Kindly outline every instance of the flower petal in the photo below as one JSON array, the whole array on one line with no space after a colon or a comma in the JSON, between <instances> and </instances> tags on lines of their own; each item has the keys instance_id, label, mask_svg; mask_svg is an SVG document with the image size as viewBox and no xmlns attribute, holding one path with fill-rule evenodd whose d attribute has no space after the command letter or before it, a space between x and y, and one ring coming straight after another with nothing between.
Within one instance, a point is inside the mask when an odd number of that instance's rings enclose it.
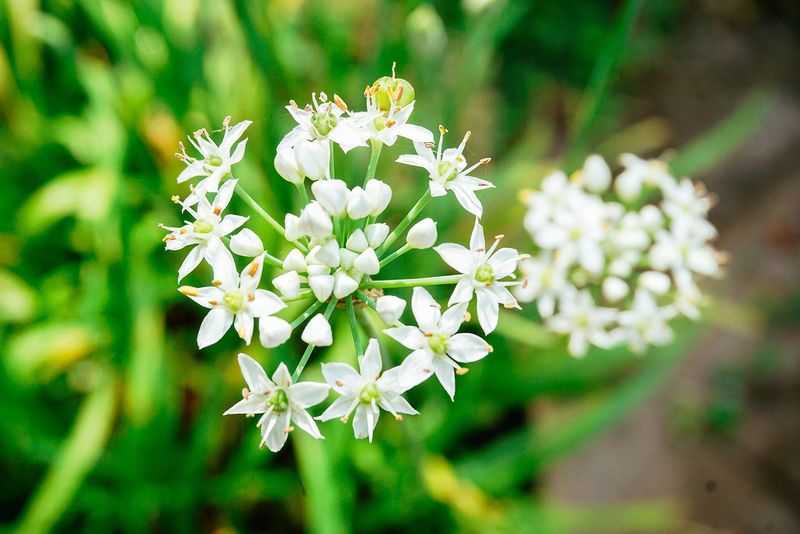
<instances>
[{"instance_id":1,"label":"flower petal","mask_svg":"<svg viewBox=\"0 0 800 534\"><path fill-rule=\"evenodd\" d=\"M327 398L330 389L329 385L325 383L306 381L291 385L288 389L290 400L302 409L318 404Z\"/></svg>"},{"instance_id":2,"label":"flower petal","mask_svg":"<svg viewBox=\"0 0 800 534\"><path fill-rule=\"evenodd\" d=\"M498 320L499 313L498 308L498 302L494 294L485 288L477 288L477 309L479 322L486 335L492 332L496 327Z\"/></svg>"},{"instance_id":3,"label":"flower petal","mask_svg":"<svg viewBox=\"0 0 800 534\"><path fill-rule=\"evenodd\" d=\"M441 256L443 261L459 273L466 274L471 270L475 255L469 250L459 244L449 243L445 243L432 248Z\"/></svg>"},{"instance_id":4,"label":"flower petal","mask_svg":"<svg viewBox=\"0 0 800 534\"><path fill-rule=\"evenodd\" d=\"M377 339L371 338L366 349L364 355L359 356L359 364L362 378L369 380L375 380L380 373L382 368L382 363L379 343Z\"/></svg>"},{"instance_id":5,"label":"flower petal","mask_svg":"<svg viewBox=\"0 0 800 534\"><path fill-rule=\"evenodd\" d=\"M352 392L357 393L361 380L359 373L351 366L340 362L322 363L321 366L323 376L328 384L338 393L342 395Z\"/></svg>"},{"instance_id":6,"label":"flower petal","mask_svg":"<svg viewBox=\"0 0 800 534\"><path fill-rule=\"evenodd\" d=\"M441 316L440 307L431 296L429 292L422 287L414 287L412 297L412 311L419 326L423 333L434 333L438 331L438 324ZM420 348L410 346L407 348Z\"/></svg>"},{"instance_id":7,"label":"flower petal","mask_svg":"<svg viewBox=\"0 0 800 534\"><path fill-rule=\"evenodd\" d=\"M414 350L415 349L419 349L427 345L427 339L419 328L410 326L406 326L402 327L397 327L386 329L382 332L407 348Z\"/></svg>"},{"instance_id":8,"label":"flower petal","mask_svg":"<svg viewBox=\"0 0 800 534\"><path fill-rule=\"evenodd\" d=\"M223 309L212 309L206 316L200 326L197 337L198 347L201 349L217 342L228 330L233 322L234 316Z\"/></svg>"},{"instance_id":9,"label":"flower petal","mask_svg":"<svg viewBox=\"0 0 800 534\"><path fill-rule=\"evenodd\" d=\"M487 344L485 340L474 334L468 333L460 333L451 337L447 344L447 352L451 358L462 363L469 363L474 362L483 358L490 352L491 346Z\"/></svg>"},{"instance_id":10,"label":"flower petal","mask_svg":"<svg viewBox=\"0 0 800 534\"><path fill-rule=\"evenodd\" d=\"M434 371L438 380L451 399L454 400L455 388L455 375L453 367L447 361L445 357L434 358L433 365Z\"/></svg>"},{"instance_id":11,"label":"flower petal","mask_svg":"<svg viewBox=\"0 0 800 534\"><path fill-rule=\"evenodd\" d=\"M276 386L269 379L262 366L255 360L247 354L241 353L238 356L238 362L243 376L247 385L251 392L259 394L264 394L271 390Z\"/></svg>"}]
</instances>

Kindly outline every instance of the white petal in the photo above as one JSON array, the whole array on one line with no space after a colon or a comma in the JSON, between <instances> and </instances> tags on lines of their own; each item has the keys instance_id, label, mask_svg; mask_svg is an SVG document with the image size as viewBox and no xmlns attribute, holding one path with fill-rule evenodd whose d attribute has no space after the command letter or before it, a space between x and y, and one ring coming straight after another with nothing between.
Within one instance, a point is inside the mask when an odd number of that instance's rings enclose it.
<instances>
[{"instance_id":1,"label":"white petal","mask_svg":"<svg viewBox=\"0 0 800 534\"><path fill-rule=\"evenodd\" d=\"M190 251L180 266L178 273L178 282L180 282L186 275L190 273L199 265L203 258L205 247L201 246L197 246Z\"/></svg>"},{"instance_id":2,"label":"white petal","mask_svg":"<svg viewBox=\"0 0 800 534\"><path fill-rule=\"evenodd\" d=\"M198 347L201 349L217 342L228 330L233 322L233 315L222 309L212 309L206 316L200 326L197 337Z\"/></svg>"},{"instance_id":3,"label":"white petal","mask_svg":"<svg viewBox=\"0 0 800 534\"><path fill-rule=\"evenodd\" d=\"M315 275L313 276L309 276L308 281L310 287L316 298L321 301L326 301L331 296L334 285L334 277L331 275Z\"/></svg>"},{"instance_id":4,"label":"white petal","mask_svg":"<svg viewBox=\"0 0 800 534\"><path fill-rule=\"evenodd\" d=\"M374 249L368 248L363 252L354 260L353 264L356 269L361 272L368 275L373 275L380 272L380 263Z\"/></svg>"},{"instance_id":5,"label":"white petal","mask_svg":"<svg viewBox=\"0 0 800 534\"><path fill-rule=\"evenodd\" d=\"M269 450L273 452L278 452L284 445L288 437L289 417L288 411L275 415L274 424L269 429L269 433L263 437Z\"/></svg>"},{"instance_id":6,"label":"white petal","mask_svg":"<svg viewBox=\"0 0 800 534\"><path fill-rule=\"evenodd\" d=\"M298 427L316 439L324 439L319 430L315 422L305 410L301 409L296 409L292 411L292 419L297 426Z\"/></svg>"},{"instance_id":7,"label":"white petal","mask_svg":"<svg viewBox=\"0 0 800 534\"><path fill-rule=\"evenodd\" d=\"M389 328L382 332L407 348L414 350L422 348L428 345L427 339L419 328L410 326L405 326L401 327Z\"/></svg>"},{"instance_id":8,"label":"white petal","mask_svg":"<svg viewBox=\"0 0 800 534\"><path fill-rule=\"evenodd\" d=\"M438 324L441 316L440 307L424 287L414 287L412 297L412 310L415 318L421 330L425 333L433 333L438 331ZM412 349L417 347L408 347Z\"/></svg>"},{"instance_id":9,"label":"white petal","mask_svg":"<svg viewBox=\"0 0 800 534\"><path fill-rule=\"evenodd\" d=\"M266 408L265 398L260 395L252 394L246 399L242 399L222 414L227 415L239 414L250 415L264 413Z\"/></svg>"},{"instance_id":10,"label":"white petal","mask_svg":"<svg viewBox=\"0 0 800 534\"><path fill-rule=\"evenodd\" d=\"M244 224L250 218L248 217L230 214L225 216L215 229L215 234L220 237L225 236L232 232Z\"/></svg>"},{"instance_id":11,"label":"white petal","mask_svg":"<svg viewBox=\"0 0 800 534\"><path fill-rule=\"evenodd\" d=\"M453 367L442 357L434 358L433 365L434 371L440 383L452 400L454 399L455 389L455 375Z\"/></svg>"},{"instance_id":12,"label":"white petal","mask_svg":"<svg viewBox=\"0 0 800 534\"><path fill-rule=\"evenodd\" d=\"M440 334L451 335L455 334L466 319L466 310L469 302L463 302L455 305L446 310L442 315L438 323L438 330Z\"/></svg>"},{"instance_id":13,"label":"white petal","mask_svg":"<svg viewBox=\"0 0 800 534\"><path fill-rule=\"evenodd\" d=\"M488 334L496 328L499 313L498 310L498 301L492 292L480 287L477 291L477 309L479 322L485 334Z\"/></svg>"},{"instance_id":14,"label":"white petal","mask_svg":"<svg viewBox=\"0 0 800 534\"><path fill-rule=\"evenodd\" d=\"M238 362L243 376L247 385L251 392L259 394L263 394L271 390L274 386L267 376L263 368L255 359L241 352L238 356Z\"/></svg>"},{"instance_id":15,"label":"white petal","mask_svg":"<svg viewBox=\"0 0 800 534\"><path fill-rule=\"evenodd\" d=\"M327 383L339 394L345 394L349 392L359 392L357 390L361 380L359 373L351 366L340 362L332 363L321 363L322 373Z\"/></svg>"},{"instance_id":16,"label":"white petal","mask_svg":"<svg viewBox=\"0 0 800 534\"><path fill-rule=\"evenodd\" d=\"M251 341L254 328L254 319L252 315L246 311L244 309L235 315L234 324L234 329L242 340L244 340L247 345L249 345Z\"/></svg>"},{"instance_id":17,"label":"white petal","mask_svg":"<svg viewBox=\"0 0 800 534\"><path fill-rule=\"evenodd\" d=\"M485 252L486 248L484 233L483 229L478 219L476 218L471 235L470 240L470 248L472 252Z\"/></svg>"},{"instance_id":18,"label":"white petal","mask_svg":"<svg viewBox=\"0 0 800 534\"><path fill-rule=\"evenodd\" d=\"M420 349L413 352L404 359L400 366L399 386L401 390L407 390L417 385L426 380L433 375L433 354L431 350L427 349Z\"/></svg>"},{"instance_id":19,"label":"white petal","mask_svg":"<svg viewBox=\"0 0 800 534\"><path fill-rule=\"evenodd\" d=\"M350 250L359 253L363 252L369 245L367 238L365 234L362 230L357 228L351 233L346 242L346 247Z\"/></svg>"},{"instance_id":20,"label":"white petal","mask_svg":"<svg viewBox=\"0 0 800 534\"><path fill-rule=\"evenodd\" d=\"M289 271L273 279L272 283L277 290L286 298L295 298L299 295L301 282L299 274L295 271Z\"/></svg>"},{"instance_id":21,"label":"white petal","mask_svg":"<svg viewBox=\"0 0 800 534\"><path fill-rule=\"evenodd\" d=\"M473 191L466 187L460 187L456 185L451 185L450 189L454 194L460 205L468 212L477 217L481 217L483 209L479 200Z\"/></svg>"},{"instance_id":22,"label":"white petal","mask_svg":"<svg viewBox=\"0 0 800 534\"><path fill-rule=\"evenodd\" d=\"M447 352L454 360L464 363L470 363L482 359L489 353L490 347L483 339L476 335L469 333L460 333L452 336L447 344Z\"/></svg>"},{"instance_id":23,"label":"white petal","mask_svg":"<svg viewBox=\"0 0 800 534\"><path fill-rule=\"evenodd\" d=\"M272 315L285 308L286 304L272 292L258 288L253 295L253 300L247 303L248 311L255 317L262 317Z\"/></svg>"},{"instance_id":24,"label":"white petal","mask_svg":"<svg viewBox=\"0 0 800 534\"><path fill-rule=\"evenodd\" d=\"M338 271L334 277L334 282L333 293L336 298L339 299L343 298L353 293L358 287L358 282L342 271Z\"/></svg>"},{"instance_id":25,"label":"white petal","mask_svg":"<svg viewBox=\"0 0 800 534\"><path fill-rule=\"evenodd\" d=\"M376 311L385 324L390 325L395 323L402 315L406 306L406 301L398 297L391 295L384 295L386 296L379 297L376 302Z\"/></svg>"},{"instance_id":26,"label":"white petal","mask_svg":"<svg viewBox=\"0 0 800 534\"><path fill-rule=\"evenodd\" d=\"M242 271L240 279L240 289L246 293L251 293L256 290L260 282L263 270L264 256L262 255L253 259Z\"/></svg>"},{"instance_id":27,"label":"white petal","mask_svg":"<svg viewBox=\"0 0 800 534\"><path fill-rule=\"evenodd\" d=\"M472 300L474 288L469 278L464 277L456 285L448 302L448 305L453 305L458 303L469 302Z\"/></svg>"},{"instance_id":28,"label":"white petal","mask_svg":"<svg viewBox=\"0 0 800 534\"><path fill-rule=\"evenodd\" d=\"M349 415L355 407L354 403L355 397L351 396L343 396L336 399L317 419L321 421L326 421L337 418L336 419Z\"/></svg>"},{"instance_id":29,"label":"white petal","mask_svg":"<svg viewBox=\"0 0 800 534\"><path fill-rule=\"evenodd\" d=\"M359 364L362 378L370 380L375 380L379 375L382 368L382 363L380 349L377 339L371 338L369 342L364 354L359 356Z\"/></svg>"},{"instance_id":30,"label":"white petal","mask_svg":"<svg viewBox=\"0 0 800 534\"><path fill-rule=\"evenodd\" d=\"M330 388L329 384L308 381L306 382L300 382L289 387L289 396L292 402L296 403L299 407L304 409L318 404L327 398Z\"/></svg>"},{"instance_id":31,"label":"white petal","mask_svg":"<svg viewBox=\"0 0 800 534\"><path fill-rule=\"evenodd\" d=\"M375 223L368 225L365 229L365 233L369 247L376 248L382 244L388 235L390 230L389 226L384 223Z\"/></svg>"},{"instance_id":32,"label":"white petal","mask_svg":"<svg viewBox=\"0 0 800 534\"><path fill-rule=\"evenodd\" d=\"M444 243L433 248L449 266L458 272L464 274L468 273L472 266L474 256L472 252L461 245L450 243Z\"/></svg>"}]
</instances>

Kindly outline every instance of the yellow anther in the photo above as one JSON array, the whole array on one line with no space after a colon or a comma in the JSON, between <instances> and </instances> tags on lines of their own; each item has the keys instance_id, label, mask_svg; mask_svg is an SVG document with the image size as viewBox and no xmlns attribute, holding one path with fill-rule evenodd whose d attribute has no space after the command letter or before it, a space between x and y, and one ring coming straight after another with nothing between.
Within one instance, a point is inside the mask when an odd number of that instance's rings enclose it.
<instances>
[{"instance_id":1,"label":"yellow anther","mask_svg":"<svg viewBox=\"0 0 800 534\"><path fill-rule=\"evenodd\" d=\"M396 123L396 121L392 119L391 119L386 122L386 127L391 127L395 125Z\"/></svg>"},{"instance_id":2,"label":"yellow anther","mask_svg":"<svg viewBox=\"0 0 800 534\"><path fill-rule=\"evenodd\" d=\"M215 215L219 215L221 212L221 208L219 207L215 207L213 211L213 212Z\"/></svg>"},{"instance_id":3,"label":"yellow anther","mask_svg":"<svg viewBox=\"0 0 800 534\"><path fill-rule=\"evenodd\" d=\"M334 94L334 103L343 111L347 111L347 106L345 102L336 94Z\"/></svg>"},{"instance_id":4,"label":"yellow anther","mask_svg":"<svg viewBox=\"0 0 800 534\"><path fill-rule=\"evenodd\" d=\"M217 300L211 299L208 301L211 306L216 306L220 303Z\"/></svg>"},{"instance_id":5,"label":"yellow anther","mask_svg":"<svg viewBox=\"0 0 800 534\"><path fill-rule=\"evenodd\" d=\"M212 279L212 285L216 286L218 287L222 285L222 281L218 279L214 279L213 281Z\"/></svg>"},{"instance_id":6,"label":"yellow anther","mask_svg":"<svg viewBox=\"0 0 800 534\"><path fill-rule=\"evenodd\" d=\"M395 419L399 422L403 421L403 418L401 414L396 414L395 417Z\"/></svg>"},{"instance_id":7,"label":"yellow anther","mask_svg":"<svg viewBox=\"0 0 800 534\"><path fill-rule=\"evenodd\" d=\"M250 395L250 390L249 392L248 388L243 388L242 391L242 395L243 399L247 400L248 399Z\"/></svg>"},{"instance_id":8,"label":"yellow anther","mask_svg":"<svg viewBox=\"0 0 800 534\"><path fill-rule=\"evenodd\" d=\"M251 302L255 300L255 295L252 293L251 293L247 295L247 299L250 303Z\"/></svg>"},{"instance_id":9,"label":"yellow anther","mask_svg":"<svg viewBox=\"0 0 800 534\"><path fill-rule=\"evenodd\" d=\"M197 296L198 292L197 288L190 286L182 286L178 288L179 292L187 296Z\"/></svg>"},{"instance_id":10,"label":"yellow anther","mask_svg":"<svg viewBox=\"0 0 800 534\"><path fill-rule=\"evenodd\" d=\"M439 127L440 134L443 135L449 131L444 127L444 126L440 124Z\"/></svg>"},{"instance_id":11,"label":"yellow anther","mask_svg":"<svg viewBox=\"0 0 800 534\"><path fill-rule=\"evenodd\" d=\"M455 371L457 375L462 376L468 373L469 369L465 368L461 367L463 368L460 368Z\"/></svg>"},{"instance_id":12,"label":"yellow anther","mask_svg":"<svg viewBox=\"0 0 800 534\"><path fill-rule=\"evenodd\" d=\"M250 277L254 277L258 270L259 264L255 261L250 264L247 273Z\"/></svg>"}]
</instances>

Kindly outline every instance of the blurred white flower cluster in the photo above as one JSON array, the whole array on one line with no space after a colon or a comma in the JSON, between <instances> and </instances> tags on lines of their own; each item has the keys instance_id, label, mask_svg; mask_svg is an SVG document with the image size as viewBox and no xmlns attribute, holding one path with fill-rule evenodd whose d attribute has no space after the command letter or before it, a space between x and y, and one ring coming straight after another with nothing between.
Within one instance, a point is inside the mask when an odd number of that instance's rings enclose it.
<instances>
[{"instance_id":1,"label":"blurred white flower cluster","mask_svg":"<svg viewBox=\"0 0 800 534\"><path fill-rule=\"evenodd\" d=\"M523 302L536 301L539 313L552 331L569 336L568 349L572 355L583 356L591 344L605 349L625 342L634 351L643 352L649 344L657 345L669 342L673 335L668 322L679 315L697 319L703 296L697 284L699 278L719 276L722 256L711 244L718 232L706 217L713 203L703 186L687 178L675 179L663 161L642 159L626 153L620 159L624 170L614 178L605 160L595 155L589 157L581 170L569 177L559 170L546 177L538 190L522 194L528 208L523 224L535 244L533 257L520 262L519 268L526 281L515 290L516 297Z\"/></svg>"},{"instance_id":2,"label":"blurred white flower cluster","mask_svg":"<svg viewBox=\"0 0 800 534\"><path fill-rule=\"evenodd\" d=\"M470 316L466 310L475 295L479 324L487 335L497 326L499 306L519 307L511 291L520 255L512 248L498 248L499 237L488 249L477 217L468 248L454 243L437 245L437 223L432 217L416 221L430 199L451 193L472 216L480 217L483 209L476 193L493 185L470 175L486 158L469 167L463 154L469 131L457 148L444 149L445 128L441 126L438 148L430 131L410 122L415 102L412 84L394 76L381 78L365 90L366 111L351 111L338 95L312 94L312 104L302 108L292 101L286 109L298 124L280 141L273 165L280 176L297 187L300 209L285 213L282 222L259 205L233 177L232 166L242 160L247 139L239 141L251 122L245 121L232 126L225 120L223 139L218 146L204 129L189 140L202 157L190 157L182 147L179 156L188 166L178 177L179 182L200 178L185 200L175 199L189 218L183 226L167 228L166 249L190 249L179 270L179 282L205 261L214 272L208 286L180 286L179 291L209 311L199 328L197 342L200 349L217 342L231 329L249 346L258 320L258 341L268 349L288 342L296 330L306 347L293 372L282 362L271 378L253 358L241 353L238 360L248 388L227 414L261 415L258 424L262 434L262 444L277 452L295 426L316 438L323 437L307 409L324 401L332 390L339 397L316 419L324 421L335 418L352 422L356 438L372 437L382 409L400 420L403 414L417 413L401 395L434 374L451 399L455 393L455 375L467 372L461 365L479 360L491 352L491 347L478 335L459 331ZM393 146L400 137L412 141L416 154L397 157L399 163L423 168L429 183L421 197L394 228L380 220L392 199L392 186L374 177L383 146ZM314 348L334 345L333 313L339 310L350 324L359 370L345 363L322 364L323 383L299 380ZM433 248L457 274L394 280L379 279L382 268L410 251ZM249 217L224 213L235 192L285 240L273 256L256 233L243 227ZM383 332L406 348L406 359L385 370L378 339L362 340L367 313L374 313L388 326ZM371 157L365 175L345 176L336 173L336 146L345 154L360 147L370 147ZM412 290L411 309L417 325L408 327L399 321L407 305L401 296L383 294L391 288ZM455 287L446 307L439 306L423 286L451 285ZM305 302L305 310L292 319L284 316L289 302ZM240 271L237 256L248 261ZM403 235L405 243L392 248Z\"/></svg>"}]
</instances>

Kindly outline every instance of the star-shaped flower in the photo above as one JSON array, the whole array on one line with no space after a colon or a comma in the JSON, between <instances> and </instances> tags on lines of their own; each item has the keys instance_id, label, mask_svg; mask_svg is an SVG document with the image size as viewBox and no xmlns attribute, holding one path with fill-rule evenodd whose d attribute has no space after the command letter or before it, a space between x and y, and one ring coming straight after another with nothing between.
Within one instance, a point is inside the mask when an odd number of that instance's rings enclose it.
<instances>
[{"instance_id":1,"label":"star-shaped flower","mask_svg":"<svg viewBox=\"0 0 800 534\"><path fill-rule=\"evenodd\" d=\"M430 180L429 185L432 197L438 197L446 195L447 191L452 191L463 208L477 217L481 217L483 208L475 193L477 191L494 187L490 182L470 176L471 172L481 165L489 162L490 158L485 158L469 167L463 155L463 150L472 132L467 132L458 148L443 149L443 140L446 129L440 125L440 138L437 153L433 152L432 145L418 142L414 143L417 155L402 155L395 161L399 163L423 168L428 172Z\"/></svg>"},{"instance_id":2,"label":"star-shaped flower","mask_svg":"<svg viewBox=\"0 0 800 534\"><path fill-rule=\"evenodd\" d=\"M602 348L610 348L614 342L613 336L609 334L608 329L617 318L618 312L615 308L600 307L595 304L589 291L584 289L583 291L569 291L562 296L559 303L559 313L549 319L548 324L552 330L560 334L569 335L568 350L574 356L582 356L586 354L590 343Z\"/></svg>"},{"instance_id":3,"label":"star-shaped flower","mask_svg":"<svg viewBox=\"0 0 800 534\"><path fill-rule=\"evenodd\" d=\"M412 310L419 327L403 326L383 330L386 334L413 351L402 363L403 379L408 387L412 387L427 379L434 373L442 386L453 400L455 392L455 373L463 374L467 371L457 363L469 363L482 359L493 349L482 338L470 333L457 333L464 320L468 303L460 303L441 313L440 307L424 288L417 287L413 289Z\"/></svg>"},{"instance_id":4,"label":"star-shaped flower","mask_svg":"<svg viewBox=\"0 0 800 534\"><path fill-rule=\"evenodd\" d=\"M182 151L176 155L188 165L178 176L177 182L182 183L198 176L206 177L195 186L198 191L216 192L222 179L231 172L231 166L242 160L246 149L247 138L238 143L234 149L234 145L253 121L246 120L238 123L232 127L229 127L230 116L223 121L224 136L222 142L218 145L212 140L207 130L203 129L196 131L193 137L189 137L189 141L196 150L201 153L203 159L197 159L187 155L183 144L180 145Z\"/></svg>"},{"instance_id":5,"label":"star-shaped flower","mask_svg":"<svg viewBox=\"0 0 800 534\"><path fill-rule=\"evenodd\" d=\"M381 374L382 364L379 345L377 339L370 339L365 354L358 357L360 373L349 365L342 363L322 363L322 372L328 384L340 395L318 419L322 421L339 418L346 422L349 415L355 410L353 421L354 436L358 439L368 437L372 442L373 432L379 418L380 408L389 412L399 420L403 419L401 414L415 415L419 413L401 396L408 388L403 385L400 367L395 367Z\"/></svg>"},{"instance_id":6,"label":"star-shaped flower","mask_svg":"<svg viewBox=\"0 0 800 534\"><path fill-rule=\"evenodd\" d=\"M291 329L286 321L271 316L286 307L285 303L272 292L258 288L262 273L264 257L263 254L250 262L242 271L241 276L227 266L215 266L215 279L212 286L197 288L189 286L180 286L179 291L204 307L210 309L199 329L197 340L199 348L203 348L219 341L232 324L240 338L249 345L253 334L254 318L260 318L261 339L271 339L269 346L277 346L288 339ZM282 335L275 339L275 330L280 330ZM271 329L267 333L264 329Z\"/></svg>"},{"instance_id":7,"label":"star-shaped flower","mask_svg":"<svg viewBox=\"0 0 800 534\"><path fill-rule=\"evenodd\" d=\"M186 257L179 269L178 282L197 267L204 258L210 265L219 265L224 262L233 265L233 259L227 248L223 245L221 238L231 233L247 221L248 217L229 214L222 217L222 212L229 203L236 184L236 180L229 180L219 190L212 203L207 202L206 193L198 193L196 197L197 209L192 208L184 202L177 201L196 221L188 222L182 227L162 227L171 232L163 238L167 250L179 250L189 246L195 246Z\"/></svg>"},{"instance_id":8,"label":"star-shaped flower","mask_svg":"<svg viewBox=\"0 0 800 534\"><path fill-rule=\"evenodd\" d=\"M520 255L516 249L510 248L496 249L502 236L497 236L492 246L487 251L483 230L478 219L476 219L468 249L458 244L446 243L433 248L448 265L463 275L457 284L447 305L468 302L477 294L477 307L479 323L487 335L496 328L499 314L499 305L509 308L520 306L507 287L520 283L515 281L502 281L506 278L513 278L519 260L527 257Z\"/></svg>"},{"instance_id":9,"label":"star-shaped flower","mask_svg":"<svg viewBox=\"0 0 800 534\"><path fill-rule=\"evenodd\" d=\"M242 414L249 416L263 413L257 425L261 429L262 437L261 447L265 445L273 452L277 452L285 445L289 432L293 431L292 422L315 439L325 439L320 433L316 423L307 411L308 408L322 402L328 395L330 387L326 384L314 382L300 382L292 385L290 374L285 364L280 364L270 380L261 365L248 355L242 353L237 356L240 367L248 387L243 390L243 399L226 411L223 415Z\"/></svg>"}]
</instances>

